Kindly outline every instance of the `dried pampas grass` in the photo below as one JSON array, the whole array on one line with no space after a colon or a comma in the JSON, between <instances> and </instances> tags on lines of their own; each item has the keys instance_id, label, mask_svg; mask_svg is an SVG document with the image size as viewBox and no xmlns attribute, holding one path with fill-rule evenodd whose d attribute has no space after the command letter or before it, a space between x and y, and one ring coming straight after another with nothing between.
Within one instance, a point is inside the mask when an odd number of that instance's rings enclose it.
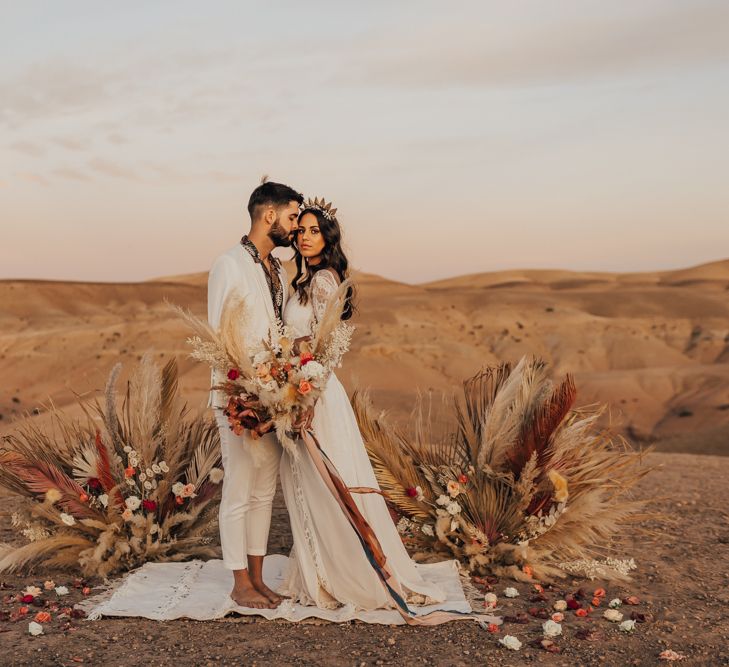
<instances>
[{"instance_id":1,"label":"dried pampas grass","mask_svg":"<svg viewBox=\"0 0 729 667\"><path fill-rule=\"evenodd\" d=\"M412 435L405 435L389 427L382 416L375 416L366 396L355 392L351 400L379 483L393 512L400 518L399 531L418 560L456 556L472 573L506 575L523 580L565 577L565 572L589 570L588 564L609 563L598 568L604 577L618 579L627 576L625 567L610 567L611 560L595 561L611 552L612 537L630 520L640 517L641 504L630 496L632 486L649 471L642 463L642 454L631 449L625 440L596 425L604 408L572 408L577 392L570 374L555 386L549 378L546 365L541 359L524 357L514 366L506 362L486 369L464 382L462 396L451 405L451 429L443 431L442 415L437 423L418 408Z\"/></svg>"}]
</instances>

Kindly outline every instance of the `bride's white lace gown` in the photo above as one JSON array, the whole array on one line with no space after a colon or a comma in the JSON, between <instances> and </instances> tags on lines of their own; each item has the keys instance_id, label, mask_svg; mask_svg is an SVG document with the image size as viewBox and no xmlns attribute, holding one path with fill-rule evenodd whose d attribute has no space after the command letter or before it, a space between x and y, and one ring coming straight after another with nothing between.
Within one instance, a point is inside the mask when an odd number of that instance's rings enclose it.
<instances>
[{"instance_id":1,"label":"bride's white lace gown","mask_svg":"<svg viewBox=\"0 0 729 667\"><path fill-rule=\"evenodd\" d=\"M365 610L394 607L390 597L368 559L358 537L314 466L303 446L296 459L284 451L281 461L281 483L290 518L294 543L289 560L289 569L281 593L291 596L294 601L323 608L335 608L342 604ZM333 372L316 406L312 426L321 447L334 464L347 486L379 488L346 392ZM352 494L361 512L376 534L387 558L387 565L409 604L439 603L447 598L438 586L424 580L405 549L383 498L378 494ZM322 314L329 299L339 286L329 269L316 272L309 287L311 297L304 306L296 295L289 299L284 312L284 322L300 336L310 335L314 324Z\"/></svg>"}]
</instances>

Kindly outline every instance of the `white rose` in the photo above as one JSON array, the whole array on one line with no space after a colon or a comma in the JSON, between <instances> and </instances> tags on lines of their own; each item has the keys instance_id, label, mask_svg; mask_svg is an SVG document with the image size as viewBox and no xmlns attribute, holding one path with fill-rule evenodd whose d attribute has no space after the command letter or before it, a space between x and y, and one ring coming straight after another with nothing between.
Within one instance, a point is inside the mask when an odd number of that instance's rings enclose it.
<instances>
[{"instance_id":1,"label":"white rose","mask_svg":"<svg viewBox=\"0 0 729 667\"><path fill-rule=\"evenodd\" d=\"M63 523L68 526L73 526L76 522L74 517L66 513L61 513L60 518Z\"/></svg>"},{"instance_id":2,"label":"white rose","mask_svg":"<svg viewBox=\"0 0 729 667\"><path fill-rule=\"evenodd\" d=\"M565 611L567 608L567 603L565 600L561 599L554 602L553 607L556 611Z\"/></svg>"},{"instance_id":3,"label":"white rose","mask_svg":"<svg viewBox=\"0 0 729 667\"><path fill-rule=\"evenodd\" d=\"M490 592L485 594L484 599L484 603L487 608L495 608L498 600L497 596L494 593Z\"/></svg>"},{"instance_id":4,"label":"white rose","mask_svg":"<svg viewBox=\"0 0 729 667\"><path fill-rule=\"evenodd\" d=\"M316 361L310 361L302 367L301 372L304 377L309 380L317 378L319 379L323 377L325 373L325 369L323 365Z\"/></svg>"},{"instance_id":5,"label":"white rose","mask_svg":"<svg viewBox=\"0 0 729 667\"><path fill-rule=\"evenodd\" d=\"M29 634L33 636L37 636L43 634L43 626L33 621L29 623L28 630Z\"/></svg>"},{"instance_id":6,"label":"white rose","mask_svg":"<svg viewBox=\"0 0 729 667\"><path fill-rule=\"evenodd\" d=\"M543 632L544 636L550 638L555 637L562 634L562 625L552 620L547 620L542 624Z\"/></svg>"},{"instance_id":7,"label":"white rose","mask_svg":"<svg viewBox=\"0 0 729 667\"><path fill-rule=\"evenodd\" d=\"M453 501L455 502L450 502L446 505L446 509L451 515L455 515L461 512L461 507L458 502Z\"/></svg>"},{"instance_id":8,"label":"white rose","mask_svg":"<svg viewBox=\"0 0 729 667\"><path fill-rule=\"evenodd\" d=\"M403 517L397 522L397 528L398 532L402 534L408 531L410 526L410 522L407 518Z\"/></svg>"},{"instance_id":9,"label":"white rose","mask_svg":"<svg viewBox=\"0 0 729 667\"><path fill-rule=\"evenodd\" d=\"M100 503L101 503L103 507L107 507L108 505L108 498L109 500L108 494L103 494L99 496L98 495L98 499Z\"/></svg>"},{"instance_id":10,"label":"white rose","mask_svg":"<svg viewBox=\"0 0 729 667\"><path fill-rule=\"evenodd\" d=\"M141 504L141 500L136 496L131 496L125 499L125 503L126 507L133 511L139 508Z\"/></svg>"},{"instance_id":11,"label":"white rose","mask_svg":"<svg viewBox=\"0 0 729 667\"><path fill-rule=\"evenodd\" d=\"M181 495L185 485L180 482L176 482L176 483L172 485L171 489L172 493L176 496L180 496Z\"/></svg>"},{"instance_id":12,"label":"white rose","mask_svg":"<svg viewBox=\"0 0 729 667\"><path fill-rule=\"evenodd\" d=\"M434 532L433 528L431 524L423 524L421 528L421 530L425 535L429 536L433 536Z\"/></svg>"},{"instance_id":13,"label":"white rose","mask_svg":"<svg viewBox=\"0 0 729 667\"><path fill-rule=\"evenodd\" d=\"M55 591L58 596L64 596L68 594L69 592L68 588L65 586L57 586L59 587L55 587Z\"/></svg>"},{"instance_id":14,"label":"white rose","mask_svg":"<svg viewBox=\"0 0 729 667\"><path fill-rule=\"evenodd\" d=\"M514 636L506 635L503 638L499 639L499 643L511 650L519 650L523 644Z\"/></svg>"},{"instance_id":15,"label":"white rose","mask_svg":"<svg viewBox=\"0 0 729 667\"><path fill-rule=\"evenodd\" d=\"M608 606L612 609L616 609L622 606L622 602L620 598L616 598L612 600L611 600Z\"/></svg>"},{"instance_id":16,"label":"white rose","mask_svg":"<svg viewBox=\"0 0 729 667\"><path fill-rule=\"evenodd\" d=\"M509 587L504 590L504 595L507 597L511 598L515 598L519 596L519 592L516 588L510 587Z\"/></svg>"},{"instance_id":17,"label":"white rose","mask_svg":"<svg viewBox=\"0 0 729 667\"><path fill-rule=\"evenodd\" d=\"M448 496L444 495L440 495L436 500L436 504L441 505L446 505L451 502L450 498Z\"/></svg>"},{"instance_id":18,"label":"white rose","mask_svg":"<svg viewBox=\"0 0 729 667\"><path fill-rule=\"evenodd\" d=\"M603 613L603 617L607 620L613 622L620 622L623 618L623 614L615 609L608 609Z\"/></svg>"},{"instance_id":19,"label":"white rose","mask_svg":"<svg viewBox=\"0 0 729 667\"><path fill-rule=\"evenodd\" d=\"M630 632L634 631L636 622L635 620L624 620L619 625L619 629L624 632Z\"/></svg>"}]
</instances>

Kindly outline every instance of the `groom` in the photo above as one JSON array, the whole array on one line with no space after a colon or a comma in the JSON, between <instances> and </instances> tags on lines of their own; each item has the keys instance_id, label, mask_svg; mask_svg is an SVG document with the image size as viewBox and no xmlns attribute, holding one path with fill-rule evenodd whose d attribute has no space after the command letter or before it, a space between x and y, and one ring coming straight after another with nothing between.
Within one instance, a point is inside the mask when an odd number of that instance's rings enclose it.
<instances>
[{"instance_id":1,"label":"groom","mask_svg":"<svg viewBox=\"0 0 729 667\"><path fill-rule=\"evenodd\" d=\"M283 598L264 584L262 576L263 559L266 553L281 447L273 433L267 433L254 445L257 449L255 462L251 454L251 438L248 432L238 437L231 431L223 411L226 401L223 392L211 391L209 405L213 406L220 434L222 463L225 472L219 515L219 526L224 566L233 571L234 585L231 596L238 605L256 608L275 608ZM286 185L268 182L264 179L251 195L248 206L251 223L250 230L238 244L217 257L210 271L208 281L208 320L211 327L218 330L225 298L234 289L244 297L251 318L246 334L247 345L255 345L267 337L270 327L281 318L287 297L287 275L279 260L269 254L275 247L292 245L303 196ZM225 379L213 373L212 384L223 383Z\"/></svg>"}]
</instances>

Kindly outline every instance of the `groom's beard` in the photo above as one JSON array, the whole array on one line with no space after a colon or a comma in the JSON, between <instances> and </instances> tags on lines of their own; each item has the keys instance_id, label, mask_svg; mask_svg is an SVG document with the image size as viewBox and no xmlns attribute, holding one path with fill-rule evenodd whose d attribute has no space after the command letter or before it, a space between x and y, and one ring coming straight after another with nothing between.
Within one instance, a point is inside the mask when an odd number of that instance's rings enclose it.
<instances>
[{"instance_id":1,"label":"groom's beard","mask_svg":"<svg viewBox=\"0 0 729 667\"><path fill-rule=\"evenodd\" d=\"M273 241L274 245L278 247L288 247L292 245L293 239L293 234L285 231L278 219L272 224L268 234L269 238Z\"/></svg>"}]
</instances>

